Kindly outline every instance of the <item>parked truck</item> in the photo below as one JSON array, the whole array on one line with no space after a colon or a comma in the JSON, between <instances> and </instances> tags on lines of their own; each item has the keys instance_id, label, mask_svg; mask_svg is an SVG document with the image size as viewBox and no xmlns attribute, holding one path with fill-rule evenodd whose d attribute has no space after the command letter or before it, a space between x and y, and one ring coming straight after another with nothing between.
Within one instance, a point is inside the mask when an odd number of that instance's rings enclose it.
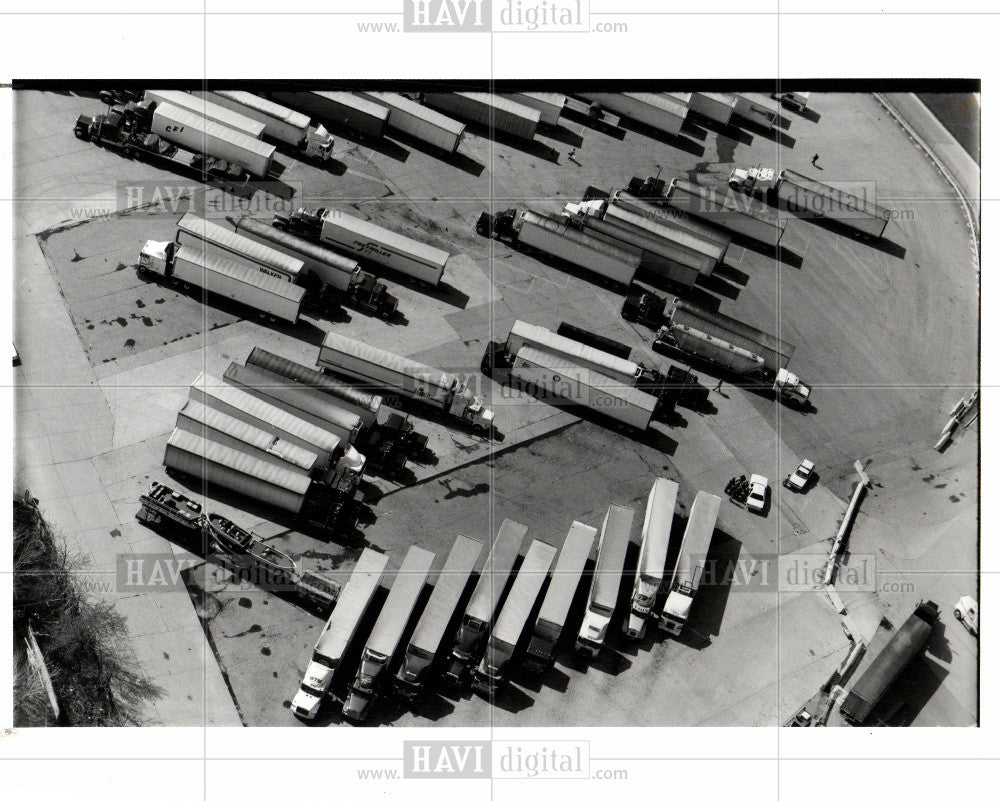
<instances>
[{"instance_id":1,"label":"parked truck","mask_svg":"<svg viewBox=\"0 0 1000 801\"><path fill-rule=\"evenodd\" d=\"M716 523L721 501L719 497L699 490L691 508L675 567L667 591L667 596L659 624L660 629L676 637L680 635L687 620L703 574Z\"/></svg>"},{"instance_id":2,"label":"parked truck","mask_svg":"<svg viewBox=\"0 0 1000 801\"><path fill-rule=\"evenodd\" d=\"M139 274L154 274L185 289L197 287L214 296L236 302L255 311L259 316L271 319L281 319L293 324L298 321L305 294L304 289L251 268L191 246L178 246L176 242L158 242L150 240L146 242L140 253L138 267Z\"/></svg>"},{"instance_id":3,"label":"parked truck","mask_svg":"<svg viewBox=\"0 0 1000 801\"><path fill-rule=\"evenodd\" d=\"M872 237L881 237L892 216L891 211L878 205L869 199L837 189L789 169L779 170L758 166L733 169L728 183L732 189L753 196L759 193L782 209L803 217L829 219Z\"/></svg>"},{"instance_id":4,"label":"parked truck","mask_svg":"<svg viewBox=\"0 0 1000 801\"><path fill-rule=\"evenodd\" d=\"M772 93L772 97L778 100L784 105L794 108L800 113L804 111L808 104L811 93L798 91L786 91L784 92Z\"/></svg>"},{"instance_id":5,"label":"parked truck","mask_svg":"<svg viewBox=\"0 0 1000 801\"><path fill-rule=\"evenodd\" d=\"M642 531L642 538L629 615L623 626L624 634L633 639L641 639L645 634L647 622L652 613L664 576L671 529L678 490L677 482L663 478L656 478L648 497Z\"/></svg>"},{"instance_id":6,"label":"parked truck","mask_svg":"<svg viewBox=\"0 0 1000 801\"><path fill-rule=\"evenodd\" d=\"M585 615L576 642L576 653L593 658L597 656L604 643L617 600L634 516L634 509L611 504L602 524L592 584L585 610Z\"/></svg>"},{"instance_id":7,"label":"parked truck","mask_svg":"<svg viewBox=\"0 0 1000 801\"><path fill-rule=\"evenodd\" d=\"M471 425L473 429L486 433L492 429L494 414L481 399L473 395L467 384L456 375L423 365L411 359L385 351L335 332L329 332L325 337L316 363L322 370L344 376L371 388L385 389L409 400L421 402Z\"/></svg>"},{"instance_id":8,"label":"parked truck","mask_svg":"<svg viewBox=\"0 0 1000 801\"><path fill-rule=\"evenodd\" d=\"M660 94L644 92L627 92L625 93L587 93L579 95L590 102L655 129L678 136L689 111L685 104L675 98Z\"/></svg>"},{"instance_id":9,"label":"parked truck","mask_svg":"<svg viewBox=\"0 0 1000 801\"><path fill-rule=\"evenodd\" d=\"M361 97L387 109L389 114L387 124L390 129L403 133L448 153L456 152L465 135L465 125L457 121L400 94L390 92L365 91L356 93Z\"/></svg>"},{"instance_id":10,"label":"parked truck","mask_svg":"<svg viewBox=\"0 0 1000 801\"><path fill-rule=\"evenodd\" d=\"M691 110L723 125L729 125L736 111L737 102L734 96L726 93L708 92L693 92L687 105Z\"/></svg>"},{"instance_id":11,"label":"parked truck","mask_svg":"<svg viewBox=\"0 0 1000 801\"><path fill-rule=\"evenodd\" d=\"M672 350L710 362L742 378L768 383L779 398L801 407L808 406L812 389L786 368L794 347L771 335L721 314L701 308L676 298L666 318L666 323L657 333L654 348Z\"/></svg>"},{"instance_id":12,"label":"parked truck","mask_svg":"<svg viewBox=\"0 0 1000 801\"><path fill-rule=\"evenodd\" d=\"M399 645L403 632L412 614L423 588L435 554L416 546L411 545L397 573L384 605L363 650L360 666L343 705L343 714L350 719L360 721L366 718L373 702L389 680L389 665L392 661Z\"/></svg>"},{"instance_id":13,"label":"parked truck","mask_svg":"<svg viewBox=\"0 0 1000 801\"><path fill-rule=\"evenodd\" d=\"M235 225L238 234L301 261L304 265L304 272L296 281L306 287L311 300L324 310L329 309L344 299L356 307L385 319L390 319L397 314L398 299L388 291L386 284L361 268L356 260L338 254L331 250L245 215Z\"/></svg>"},{"instance_id":14,"label":"parked truck","mask_svg":"<svg viewBox=\"0 0 1000 801\"><path fill-rule=\"evenodd\" d=\"M423 103L446 114L471 121L489 129L491 134L496 131L522 139L533 139L541 116L538 110L501 96L486 92L445 92L443 93L423 93L421 97Z\"/></svg>"},{"instance_id":15,"label":"parked truck","mask_svg":"<svg viewBox=\"0 0 1000 801\"><path fill-rule=\"evenodd\" d=\"M579 586L583 572L597 535L597 529L574 520L564 541L548 588L545 594L525 655L525 668L532 672L541 673L551 668L555 660L555 652L568 616L571 605Z\"/></svg>"},{"instance_id":16,"label":"parked truck","mask_svg":"<svg viewBox=\"0 0 1000 801\"><path fill-rule=\"evenodd\" d=\"M315 119L348 129L370 138L382 137L390 113L384 107L345 91L313 91L285 92L279 91L270 93L271 98L280 103L285 103L292 108L307 112Z\"/></svg>"},{"instance_id":17,"label":"parked truck","mask_svg":"<svg viewBox=\"0 0 1000 801\"><path fill-rule=\"evenodd\" d=\"M538 540L533 540L520 567L516 578L490 636L485 653L473 676L472 685L474 690L489 696L497 692L509 678L515 650L530 621L530 616L549 573L556 551L554 547Z\"/></svg>"},{"instance_id":18,"label":"parked truck","mask_svg":"<svg viewBox=\"0 0 1000 801\"><path fill-rule=\"evenodd\" d=\"M521 92L501 96L507 98L518 104L537 110L540 115L539 122L546 125L555 126L559 124L561 115L566 105L567 99L565 95L555 93L537 92Z\"/></svg>"},{"instance_id":19,"label":"parked truck","mask_svg":"<svg viewBox=\"0 0 1000 801\"><path fill-rule=\"evenodd\" d=\"M648 178L644 181L634 176L630 181L628 190L614 190L608 194L608 199L611 204L627 209L661 225L686 232L693 236L689 243L691 247L710 256L719 264L723 262L732 238L723 232L693 217L666 204L662 186L658 189L656 187L664 183L658 179Z\"/></svg>"},{"instance_id":20,"label":"parked truck","mask_svg":"<svg viewBox=\"0 0 1000 801\"><path fill-rule=\"evenodd\" d=\"M742 195L724 194L681 178L675 178L668 187L666 197L667 204L719 227L772 246L777 246L785 229L786 222L770 208L751 198Z\"/></svg>"},{"instance_id":21,"label":"parked truck","mask_svg":"<svg viewBox=\"0 0 1000 801\"><path fill-rule=\"evenodd\" d=\"M334 137L321 125L313 126L309 117L251 92L231 90L219 90L211 92L195 92L195 94L262 124L264 136L289 146L301 156L323 164L333 159Z\"/></svg>"},{"instance_id":22,"label":"parked truck","mask_svg":"<svg viewBox=\"0 0 1000 801\"><path fill-rule=\"evenodd\" d=\"M366 548L362 552L349 579L345 584L330 616L319 637L299 688L291 704L292 713L306 719L315 719L323 700L327 694L348 647L375 594L388 561L388 555Z\"/></svg>"},{"instance_id":23,"label":"parked truck","mask_svg":"<svg viewBox=\"0 0 1000 801\"><path fill-rule=\"evenodd\" d=\"M840 707L840 714L850 723L857 726L864 724L872 710L905 667L924 649L939 615L938 605L930 601L920 601L915 610L879 652L870 661L861 675L854 683Z\"/></svg>"},{"instance_id":24,"label":"parked truck","mask_svg":"<svg viewBox=\"0 0 1000 801\"><path fill-rule=\"evenodd\" d=\"M289 215L275 215L273 224L280 229L335 248L396 271L434 286L439 284L450 256L448 252L382 227L374 223L337 210L321 208L311 214L301 208Z\"/></svg>"},{"instance_id":25,"label":"parked truck","mask_svg":"<svg viewBox=\"0 0 1000 801\"><path fill-rule=\"evenodd\" d=\"M761 126L768 130L773 129L778 120L778 114L773 108L763 105L744 95L735 93L730 96L736 100L734 109L737 116Z\"/></svg>"},{"instance_id":26,"label":"parked truck","mask_svg":"<svg viewBox=\"0 0 1000 801\"><path fill-rule=\"evenodd\" d=\"M465 683L469 669L478 657L488 635L495 615L498 610L528 527L506 518L501 525L465 610L453 643L447 671L444 677L451 686L460 686Z\"/></svg>"},{"instance_id":27,"label":"parked truck","mask_svg":"<svg viewBox=\"0 0 1000 801\"><path fill-rule=\"evenodd\" d=\"M188 92L176 90L151 90L147 89L144 94L144 104L167 104L187 111L199 117L216 123L256 139L262 139L264 132L264 125L246 116L212 101L210 97L198 97Z\"/></svg>"},{"instance_id":28,"label":"parked truck","mask_svg":"<svg viewBox=\"0 0 1000 801\"><path fill-rule=\"evenodd\" d=\"M415 698L425 685L438 653L446 631L464 594L474 567L482 549L482 542L460 535L456 539L405 651L402 663L395 677L394 687L397 694L409 700Z\"/></svg>"}]
</instances>

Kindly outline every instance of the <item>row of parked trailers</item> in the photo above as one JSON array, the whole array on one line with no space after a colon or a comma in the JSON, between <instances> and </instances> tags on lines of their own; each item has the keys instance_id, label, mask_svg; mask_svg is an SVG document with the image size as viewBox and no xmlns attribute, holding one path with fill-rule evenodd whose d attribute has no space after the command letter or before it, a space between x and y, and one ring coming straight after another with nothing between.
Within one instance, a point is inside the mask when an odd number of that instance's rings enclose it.
<instances>
[{"instance_id":1,"label":"row of parked trailers","mask_svg":"<svg viewBox=\"0 0 1000 801\"><path fill-rule=\"evenodd\" d=\"M532 539L518 568L514 566L527 536L527 527L509 519L502 522L470 594L467 586L484 547L465 535L457 537L405 647L402 641L434 562L434 554L413 545L406 554L361 653L360 664L352 680L341 668L385 572L388 557L367 549L362 554L318 640L291 709L304 718L315 718L326 696L344 697L343 714L355 720L365 719L375 698L391 689L399 696L412 700L427 686L433 669L441 667L446 682L487 694L495 693L508 679L522 645L525 669L542 673L551 667L595 541L597 549L584 619L576 639L576 651L594 656L603 645L617 602L634 516L633 509L611 505L599 530L574 520L560 548ZM667 575L666 562L677 495L677 483L657 478L648 498L630 617L625 624L626 634L639 638L659 596L667 598L659 627L676 636L681 633L703 573L719 507L718 497L699 492L691 511L673 572ZM450 648L446 648L446 634L456 629ZM642 625L633 625L638 613Z\"/></svg>"}]
</instances>

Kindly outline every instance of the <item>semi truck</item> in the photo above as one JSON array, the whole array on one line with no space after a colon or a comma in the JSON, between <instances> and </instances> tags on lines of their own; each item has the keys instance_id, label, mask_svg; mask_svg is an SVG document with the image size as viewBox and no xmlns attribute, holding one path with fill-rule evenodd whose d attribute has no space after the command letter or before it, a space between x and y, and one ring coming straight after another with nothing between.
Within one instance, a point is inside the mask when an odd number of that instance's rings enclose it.
<instances>
[{"instance_id":1,"label":"semi truck","mask_svg":"<svg viewBox=\"0 0 1000 801\"><path fill-rule=\"evenodd\" d=\"M443 677L451 686L462 686L466 681L468 670L477 658L487 636L514 567L514 564L527 531L527 527L510 519L504 519L496 536L466 608L452 646L447 670Z\"/></svg>"},{"instance_id":2,"label":"semi truck","mask_svg":"<svg viewBox=\"0 0 1000 801\"><path fill-rule=\"evenodd\" d=\"M191 246L178 246L176 242L158 242L150 240L145 243L139 255L138 270L140 274L153 274L187 290L196 286L209 294L238 303L253 310L261 317L273 320L280 319L295 324L298 320L305 294L304 289L251 268Z\"/></svg>"},{"instance_id":3,"label":"semi truck","mask_svg":"<svg viewBox=\"0 0 1000 801\"><path fill-rule=\"evenodd\" d=\"M516 103L537 110L540 115L539 122L546 125L554 126L558 125L567 100L565 95L555 93L535 92L523 92L501 95Z\"/></svg>"},{"instance_id":4,"label":"semi truck","mask_svg":"<svg viewBox=\"0 0 1000 801\"><path fill-rule=\"evenodd\" d=\"M426 684L429 673L438 654L443 638L463 596L482 548L482 542L460 535L456 539L404 653L403 661L395 677L394 686L397 695L413 700Z\"/></svg>"},{"instance_id":5,"label":"semi truck","mask_svg":"<svg viewBox=\"0 0 1000 801\"><path fill-rule=\"evenodd\" d=\"M334 138L322 125L313 126L309 117L251 92L227 90L208 92L195 92L195 94L262 124L264 136L289 146L305 158L323 163L333 159Z\"/></svg>"},{"instance_id":6,"label":"semi truck","mask_svg":"<svg viewBox=\"0 0 1000 801\"><path fill-rule=\"evenodd\" d=\"M778 120L778 115L775 110L741 94L734 93L730 95L735 99L735 114L744 119L755 123L770 131L775 126Z\"/></svg>"},{"instance_id":7,"label":"semi truck","mask_svg":"<svg viewBox=\"0 0 1000 801\"><path fill-rule=\"evenodd\" d=\"M652 347L657 349L674 350L713 363L740 377L769 383L779 398L803 407L810 403L811 388L786 368L794 347L771 335L721 314L701 308L678 298L674 302L666 317L666 323L658 332Z\"/></svg>"},{"instance_id":8,"label":"semi truck","mask_svg":"<svg viewBox=\"0 0 1000 801\"><path fill-rule=\"evenodd\" d=\"M642 531L642 538L629 615L623 626L624 634L633 639L641 639L645 634L647 622L652 613L664 576L671 529L678 490L677 482L663 478L656 478L648 497Z\"/></svg>"},{"instance_id":9,"label":"semi truck","mask_svg":"<svg viewBox=\"0 0 1000 801\"><path fill-rule=\"evenodd\" d=\"M590 592L585 609L585 615L575 645L577 654L592 658L597 656L605 641L610 622L617 602L635 510L622 506L611 504L601 526L597 557Z\"/></svg>"},{"instance_id":10,"label":"semi truck","mask_svg":"<svg viewBox=\"0 0 1000 801\"><path fill-rule=\"evenodd\" d=\"M490 133L497 131L522 139L533 139L541 116L540 112L536 109L504 97L486 92L447 92L443 93L422 93L421 98L423 103L446 114L471 121L489 129Z\"/></svg>"},{"instance_id":11,"label":"semi truck","mask_svg":"<svg viewBox=\"0 0 1000 801\"><path fill-rule=\"evenodd\" d=\"M390 129L401 132L448 153L456 152L465 135L465 125L417 102L397 93L387 92L366 91L356 93L361 97L387 109L389 114L387 124Z\"/></svg>"},{"instance_id":12,"label":"semi truck","mask_svg":"<svg viewBox=\"0 0 1000 801\"><path fill-rule=\"evenodd\" d=\"M711 188L700 186L684 179L676 178L669 185L665 198L668 205L747 238L757 240L768 245L777 246L785 229L786 222L767 206L746 196L731 194L723 194Z\"/></svg>"},{"instance_id":13,"label":"semi truck","mask_svg":"<svg viewBox=\"0 0 1000 801\"><path fill-rule=\"evenodd\" d=\"M327 309L345 299L352 305L387 320L397 315L398 299L388 291L387 286L372 274L362 269L356 260L338 254L331 250L245 215L236 222L235 227L238 234L274 249L304 263L305 271L296 281L306 287L311 300L323 309Z\"/></svg>"},{"instance_id":14,"label":"semi truck","mask_svg":"<svg viewBox=\"0 0 1000 801\"><path fill-rule=\"evenodd\" d=\"M921 601L913 612L880 651L872 659L850 689L840 708L840 713L848 723L858 726L863 725L872 710L905 667L924 649L939 615L938 605L931 601Z\"/></svg>"},{"instance_id":15,"label":"semi truck","mask_svg":"<svg viewBox=\"0 0 1000 801\"><path fill-rule=\"evenodd\" d=\"M389 113L386 108L349 92L341 91L318 91L284 92L279 91L270 93L271 98L280 103L286 103L292 108L308 112L313 118L359 133L366 137L373 138L381 137L388 121Z\"/></svg>"},{"instance_id":16,"label":"semi truck","mask_svg":"<svg viewBox=\"0 0 1000 801\"><path fill-rule=\"evenodd\" d=\"M717 264L723 262L732 238L715 228L667 205L661 190L653 193L651 183L664 184L657 179L648 179L644 182L640 179L633 177L630 182L628 190L614 190L609 193L608 199L611 204L628 209L664 226L687 232L693 236L690 246L712 257Z\"/></svg>"},{"instance_id":17,"label":"semi truck","mask_svg":"<svg viewBox=\"0 0 1000 801\"><path fill-rule=\"evenodd\" d=\"M353 684L348 693L343 705L343 714L349 719L360 721L366 718L373 702L389 679L389 665L392 661L399 645L403 632L412 614L423 588L435 554L414 545L408 549L377 620L363 650L360 664Z\"/></svg>"},{"instance_id":18,"label":"semi truck","mask_svg":"<svg viewBox=\"0 0 1000 801\"><path fill-rule=\"evenodd\" d=\"M439 284L450 256L448 252L389 230L373 223L337 210L321 208L311 213L301 208L289 215L275 214L273 225L277 228L313 241L322 243L434 286Z\"/></svg>"},{"instance_id":19,"label":"semi truck","mask_svg":"<svg viewBox=\"0 0 1000 801\"><path fill-rule=\"evenodd\" d=\"M216 103L206 96L197 97L193 94L177 90L150 90L146 89L143 98L145 104L167 104L187 111L199 117L216 123L256 139L262 139L264 132L264 125L237 112Z\"/></svg>"},{"instance_id":20,"label":"semi truck","mask_svg":"<svg viewBox=\"0 0 1000 801\"><path fill-rule=\"evenodd\" d=\"M720 497L699 490L691 508L675 567L667 589L667 596L659 624L660 629L676 637L680 635L687 620L703 574L716 523L721 502Z\"/></svg>"},{"instance_id":21,"label":"semi truck","mask_svg":"<svg viewBox=\"0 0 1000 801\"><path fill-rule=\"evenodd\" d=\"M485 212L477 220L476 230L481 235L511 242L546 253L623 286L628 286L643 262L640 248L611 244L595 239L568 219L539 213L527 209L522 211L512 208L493 216Z\"/></svg>"},{"instance_id":22,"label":"semi truck","mask_svg":"<svg viewBox=\"0 0 1000 801\"><path fill-rule=\"evenodd\" d=\"M737 102L734 96L726 93L708 92L693 92L688 102L688 106L691 110L723 125L729 125L736 111Z\"/></svg>"},{"instance_id":23,"label":"semi truck","mask_svg":"<svg viewBox=\"0 0 1000 801\"><path fill-rule=\"evenodd\" d=\"M473 689L488 696L498 691L509 678L516 647L525 631L539 595L548 577L556 551L554 547L535 539L530 545L508 596L505 601L489 639L485 653L473 675L472 684Z\"/></svg>"},{"instance_id":24,"label":"semi truck","mask_svg":"<svg viewBox=\"0 0 1000 801\"><path fill-rule=\"evenodd\" d=\"M869 236L877 238L882 236L892 216L891 211L880 206L864 197L860 197L827 185L789 169L779 170L758 166L733 169L729 179L730 188L751 196L761 193L771 202L783 209L800 216L829 219Z\"/></svg>"},{"instance_id":25,"label":"semi truck","mask_svg":"<svg viewBox=\"0 0 1000 801\"><path fill-rule=\"evenodd\" d=\"M418 401L468 424L475 430L486 433L492 429L495 414L486 407L482 399L473 395L467 383L454 374L442 371L350 338L336 332L330 332L325 336L316 364L324 371L344 376L370 388L385 389L413 401Z\"/></svg>"},{"instance_id":26,"label":"semi truck","mask_svg":"<svg viewBox=\"0 0 1000 801\"><path fill-rule=\"evenodd\" d=\"M655 129L678 136L689 111L684 103L672 97L660 94L644 92L627 92L625 93L587 93L580 96L592 103Z\"/></svg>"},{"instance_id":27,"label":"semi truck","mask_svg":"<svg viewBox=\"0 0 1000 801\"><path fill-rule=\"evenodd\" d=\"M299 688L291 704L292 713L306 719L315 718L341 664L346 651L375 594L388 561L388 555L366 548L362 552L350 577L344 585L336 604L319 637Z\"/></svg>"},{"instance_id":28,"label":"semi truck","mask_svg":"<svg viewBox=\"0 0 1000 801\"><path fill-rule=\"evenodd\" d=\"M597 535L596 528L574 520L564 541L548 588L545 594L525 655L525 668L532 672L541 673L551 668L555 660L555 652L568 616L570 607L578 589L584 569Z\"/></svg>"}]
</instances>

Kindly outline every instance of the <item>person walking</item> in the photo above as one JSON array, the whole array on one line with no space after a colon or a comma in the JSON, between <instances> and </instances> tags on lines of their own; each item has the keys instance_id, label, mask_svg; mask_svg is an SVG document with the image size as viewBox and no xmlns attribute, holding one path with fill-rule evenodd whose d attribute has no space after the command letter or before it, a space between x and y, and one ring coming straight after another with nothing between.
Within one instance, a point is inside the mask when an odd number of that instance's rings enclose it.
<instances>
[{"instance_id":1,"label":"person walking","mask_svg":"<svg viewBox=\"0 0 1000 801\"><path fill-rule=\"evenodd\" d=\"M713 391L721 393L722 392L723 380L724 379L720 378L717 384L713 389Z\"/></svg>"},{"instance_id":2,"label":"person walking","mask_svg":"<svg viewBox=\"0 0 1000 801\"><path fill-rule=\"evenodd\" d=\"M813 166L818 166L817 163L819 157L818 153L813 156L811 161Z\"/></svg>"}]
</instances>

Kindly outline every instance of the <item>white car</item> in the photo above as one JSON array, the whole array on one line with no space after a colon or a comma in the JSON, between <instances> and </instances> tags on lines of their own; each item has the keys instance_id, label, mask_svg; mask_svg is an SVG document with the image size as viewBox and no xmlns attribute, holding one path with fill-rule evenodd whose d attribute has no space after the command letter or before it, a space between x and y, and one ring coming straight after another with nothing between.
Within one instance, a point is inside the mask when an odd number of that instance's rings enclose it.
<instances>
[{"instance_id":1,"label":"white car","mask_svg":"<svg viewBox=\"0 0 1000 801\"><path fill-rule=\"evenodd\" d=\"M815 469L815 465L811 460L803 459L793 473L789 474L783 482L787 488L797 491L803 491L811 478Z\"/></svg>"},{"instance_id":2,"label":"white car","mask_svg":"<svg viewBox=\"0 0 1000 801\"><path fill-rule=\"evenodd\" d=\"M746 501L746 507L750 510L759 513L763 513L765 509L768 491L768 478L758 474L754 474L750 477L749 484L749 492Z\"/></svg>"},{"instance_id":3,"label":"white car","mask_svg":"<svg viewBox=\"0 0 1000 801\"><path fill-rule=\"evenodd\" d=\"M979 618L977 602L970 596L963 596L959 600L954 609L954 615L973 636L978 637L978 622Z\"/></svg>"}]
</instances>

